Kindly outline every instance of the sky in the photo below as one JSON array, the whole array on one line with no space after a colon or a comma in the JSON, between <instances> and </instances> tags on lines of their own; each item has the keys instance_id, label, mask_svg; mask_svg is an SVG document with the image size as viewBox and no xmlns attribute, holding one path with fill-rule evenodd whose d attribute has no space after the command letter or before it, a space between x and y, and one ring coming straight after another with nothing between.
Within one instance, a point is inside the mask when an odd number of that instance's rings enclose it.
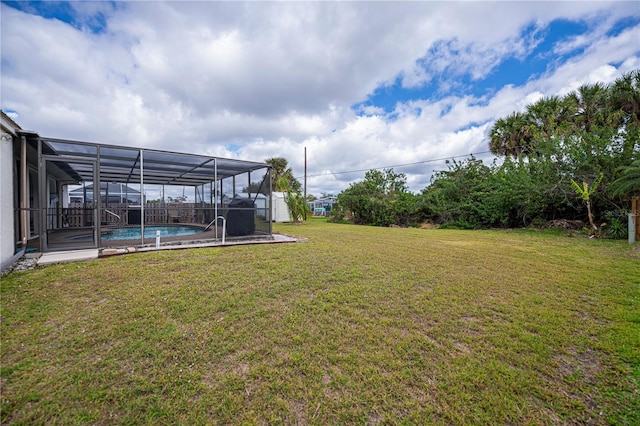
<instances>
[{"instance_id":1,"label":"sky","mask_svg":"<svg viewBox=\"0 0 640 426\"><path fill-rule=\"evenodd\" d=\"M490 164L494 157L488 152L488 135L494 121L546 96L563 95L586 83L609 83L640 66L640 2L553 1L449 2L265 2L161 1L3 2L0 9L1 41L0 107L22 127L48 137L192 153L254 161L284 156L301 182L307 149L307 194L336 194L363 178L366 170L390 167L406 176L409 189L417 193L429 185L433 172L447 169L446 159L463 160L472 154Z\"/></svg>"}]
</instances>

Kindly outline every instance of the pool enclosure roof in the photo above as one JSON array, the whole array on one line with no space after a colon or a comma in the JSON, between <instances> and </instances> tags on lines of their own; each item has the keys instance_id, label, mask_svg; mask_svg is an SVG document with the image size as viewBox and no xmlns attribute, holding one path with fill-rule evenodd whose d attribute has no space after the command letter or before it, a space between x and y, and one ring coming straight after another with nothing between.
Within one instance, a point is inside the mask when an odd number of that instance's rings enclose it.
<instances>
[{"instance_id":1,"label":"pool enclosure roof","mask_svg":"<svg viewBox=\"0 0 640 426\"><path fill-rule=\"evenodd\" d=\"M138 183L164 185L198 186L230 177L270 167L267 163L254 162L175 152L138 148L47 138L37 136L30 141L42 141L42 154L53 160L56 156L60 160L55 162L74 182L92 182L94 177L93 164L97 164L100 182Z\"/></svg>"}]
</instances>

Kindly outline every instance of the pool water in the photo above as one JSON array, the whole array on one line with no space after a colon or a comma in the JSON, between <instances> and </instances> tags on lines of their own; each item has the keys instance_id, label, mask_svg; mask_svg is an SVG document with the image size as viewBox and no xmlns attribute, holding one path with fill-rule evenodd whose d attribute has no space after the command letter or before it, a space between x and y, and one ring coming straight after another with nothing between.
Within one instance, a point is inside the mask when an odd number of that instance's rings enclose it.
<instances>
[{"instance_id":1,"label":"pool water","mask_svg":"<svg viewBox=\"0 0 640 426\"><path fill-rule=\"evenodd\" d=\"M183 225L179 225L177 226L144 226L144 238L155 238L157 231L160 231L160 238L194 235L203 232L203 228ZM115 229L102 233L101 238L103 240L133 240L141 238L141 227L128 227Z\"/></svg>"}]
</instances>

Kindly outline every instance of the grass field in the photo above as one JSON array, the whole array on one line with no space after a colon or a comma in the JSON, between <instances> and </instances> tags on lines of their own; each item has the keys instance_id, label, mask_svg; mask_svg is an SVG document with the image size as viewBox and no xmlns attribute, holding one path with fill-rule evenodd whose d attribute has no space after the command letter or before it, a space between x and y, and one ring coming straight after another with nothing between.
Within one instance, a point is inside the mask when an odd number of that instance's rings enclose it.
<instances>
[{"instance_id":1,"label":"grass field","mask_svg":"<svg viewBox=\"0 0 640 426\"><path fill-rule=\"evenodd\" d=\"M276 225L275 231L309 238L307 243L246 246L141 253L81 263L56 265L4 276L1 285L1 374L2 424L566 424L640 424L640 253L623 241L594 240L526 231L464 231L359 227L312 220L302 225Z\"/></svg>"}]
</instances>

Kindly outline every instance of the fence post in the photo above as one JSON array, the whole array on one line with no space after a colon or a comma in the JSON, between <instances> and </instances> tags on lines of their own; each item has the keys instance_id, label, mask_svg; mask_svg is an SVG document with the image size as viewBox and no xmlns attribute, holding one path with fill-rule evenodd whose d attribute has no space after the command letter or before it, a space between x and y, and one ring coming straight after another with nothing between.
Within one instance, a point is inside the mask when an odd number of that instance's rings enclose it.
<instances>
[{"instance_id":1,"label":"fence post","mask_svg":"<svg viewBox=\"0 0 640 426\"><path fill-rule=\"evenodd\" d=\"M631 213L635 214L635 241L636 241L640 240L640 220L637 219L640 215L640 197L635 196L637 197L632 197L632 202Z\"/></svg>"}]
</instances>

